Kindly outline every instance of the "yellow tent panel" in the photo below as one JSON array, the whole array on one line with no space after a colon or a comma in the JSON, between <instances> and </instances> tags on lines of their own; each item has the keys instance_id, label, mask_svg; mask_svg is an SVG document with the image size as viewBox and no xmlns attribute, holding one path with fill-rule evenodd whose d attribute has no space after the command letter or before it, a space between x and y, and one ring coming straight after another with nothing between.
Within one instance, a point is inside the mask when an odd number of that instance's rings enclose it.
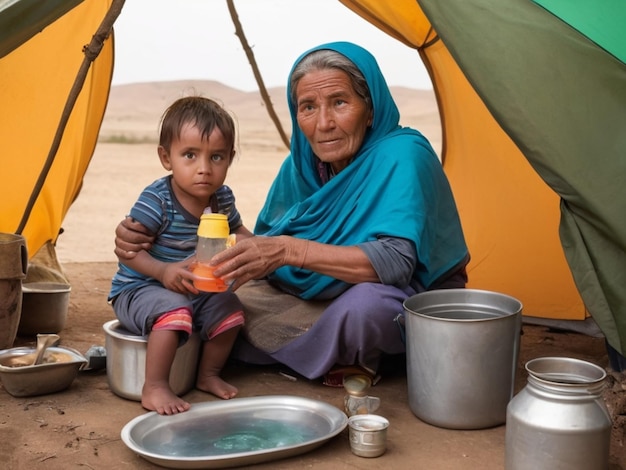
<instances>
[{"instance_id":1,"label":"yellow tent panel","mask_svg":"<svg viewBox=\"0 0 626 470\"><path fill-rule=\"evenodd\" d=\"M0 60L0 89L2 93L2 105L0 109L0 128L3 136L2 181L0 188L0 200L4 201L0 221L0 232L17 233L19 227L50 150L67 99L84 57L83 47L90 42L111 2L100 0L86 0ZM26 238L30 258L47 242L55 242L63 220L71 204L79 192L85 172L93 153L108 97L113 64L113 44L110 38L91 68L84 86L71 115L56 156L21 234Z\"/></svg>"}]
</instances>

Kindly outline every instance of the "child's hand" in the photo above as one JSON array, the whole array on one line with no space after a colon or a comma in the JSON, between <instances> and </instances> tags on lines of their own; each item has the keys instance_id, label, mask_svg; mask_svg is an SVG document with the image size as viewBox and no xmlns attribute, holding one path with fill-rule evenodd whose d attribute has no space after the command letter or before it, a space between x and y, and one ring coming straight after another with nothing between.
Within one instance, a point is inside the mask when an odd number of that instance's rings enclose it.
<instances>
[{"instance_id":1,"label":"child's hand","mask_svg":"<svg viewBox=\"0 0 626 470\"><path fill-rule=\"evenodd\" d=\"M194 276L189 269L189 261L182 261L184 262L172 263L168 263L164 270L161 281L165 288L172 291L183 294L193 293L191 294L197 294L200 292L194 287L193 282Z\"/></svg>"}]
</instances>

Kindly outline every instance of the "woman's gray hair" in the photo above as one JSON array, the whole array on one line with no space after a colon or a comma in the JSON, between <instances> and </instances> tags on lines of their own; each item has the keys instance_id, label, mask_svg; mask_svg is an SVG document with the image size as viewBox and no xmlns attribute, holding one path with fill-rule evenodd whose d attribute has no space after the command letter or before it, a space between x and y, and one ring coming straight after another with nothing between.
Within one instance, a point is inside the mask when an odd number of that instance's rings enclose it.
<instances>
[{"instance_id":1,"label":"woman's gray hair","mask_svg":"<svg viewBox=\"0 0 626 470\"><path fill-rule=\"evenodd\" d=\"M350 80L353 88L357 95L365 101L367 110L372 110L372 101L367 81L361 72L352 61L343 55L335 51L327 49L320 49L312 52L304 57L295 67L290 78L291 100L297 107L297 101L296 90L299 80L312 71L337 69L346 73Z\"/></svg>"}]
</instances>

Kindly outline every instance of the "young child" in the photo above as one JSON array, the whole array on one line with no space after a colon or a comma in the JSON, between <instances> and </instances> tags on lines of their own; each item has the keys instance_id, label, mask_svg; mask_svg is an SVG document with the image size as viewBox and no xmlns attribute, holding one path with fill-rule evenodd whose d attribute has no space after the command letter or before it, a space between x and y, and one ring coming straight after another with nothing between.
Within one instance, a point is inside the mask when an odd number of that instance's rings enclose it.
<instances>
[{"instance_id":1,"label":"young child","mask_svg":"<svg viewBox=\"0 0 626 470\"><path fill-rule=\"evenodd\" d=\"M205 208L227 215L231 234L241 238L253 235L244 227L231 189L223 184L235 154L235 125L230 115L214 101L204 97L192 96L178 99L166 110L161 120L158 153L162 166L172 174L157 180L143 190L129 215L143 225L146 231L155 237L150 251L141 251L131 260L121 260L112 282L109 300L120 323L129 331L138 335L148 335L145 376L141 402L144 408L168 415L186 411L191 405L175 394L169 386L169 374L177 348L185 342L193 331L198 331L203 342L196 387L224 399L233 398L238 390L220 378L219 374L229 355L244 318L242 304L233 292L201 293L193 285L194 276L189 269L196 245L199 220Z\"/></svg>"}]
</instances>

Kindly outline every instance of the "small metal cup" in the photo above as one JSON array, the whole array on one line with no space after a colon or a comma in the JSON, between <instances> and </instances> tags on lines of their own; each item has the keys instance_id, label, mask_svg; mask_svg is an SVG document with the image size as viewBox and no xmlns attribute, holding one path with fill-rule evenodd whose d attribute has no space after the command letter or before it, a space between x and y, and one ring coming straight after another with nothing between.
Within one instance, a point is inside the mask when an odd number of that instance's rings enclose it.
<instances>
[{"instance_id":1,"label":"small metal cup","mask_svg":"<svg viewBox=\"0 0 626 470\"><path fill-rule=\"evenodd\" d=\"M389 425L389 421L385 418L381 416L370 414L352 415L348 421L351 451L358 456L371 458L380 456L386 452L386 445L387 429Z\"/></svg>"}]
</instances>

